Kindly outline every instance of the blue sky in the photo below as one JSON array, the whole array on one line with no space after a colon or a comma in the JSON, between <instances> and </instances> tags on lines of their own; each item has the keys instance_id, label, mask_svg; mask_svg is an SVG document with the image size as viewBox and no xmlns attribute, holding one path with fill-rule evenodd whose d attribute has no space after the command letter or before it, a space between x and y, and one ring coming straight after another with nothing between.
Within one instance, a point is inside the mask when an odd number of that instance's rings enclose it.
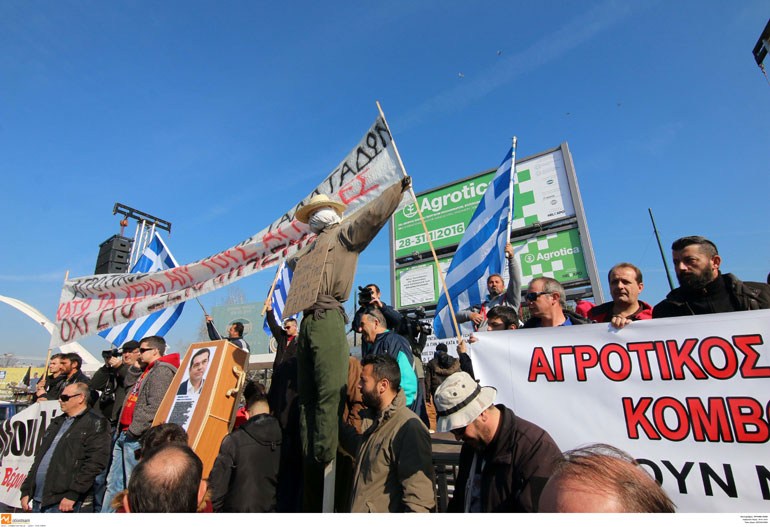
<instances>
[{"instance_id":1,"label":"blue sky","mask_svg":"<svg viewBox=\"0 0 770 527\"><path fill-rule=\"evenodd\" d=\"M750 53L770 14L766 1L596 2L447 1L339 2L92 2L6 0L0 3L0 211L0 294L26 301L53 319L65 271L74 277L92 274L100 243L120 230L111 208L117 201L173 222L167 243L180 263L188 263L231 246L264 228L310 191L338 163L376 118L375 99L382 103L401 154L418 192L495 167L513 135L518 135L520 158L569 142L601 275L622 259L636 263L645 271L645 301L658 302L668 288L646 209L652 207L665 247L681 235L702 234L717 242L725 269L745 280L764 280L770 268L767 204L770 193L770 89ZM0 353L44 358L49 340L44 330L8 306L0 305ZM376 282L389 286L387 228L361 257L356 283ZM177 352L195 339L202 312L193 302L167 338ZM263 301L272 278L272 270L237 282L248 301ZM228 291L220 290L200 298L207 307L223 303ZM93 336L81 342L94 353L108 346L104 340Z\"/></svg>"}]
</instances>

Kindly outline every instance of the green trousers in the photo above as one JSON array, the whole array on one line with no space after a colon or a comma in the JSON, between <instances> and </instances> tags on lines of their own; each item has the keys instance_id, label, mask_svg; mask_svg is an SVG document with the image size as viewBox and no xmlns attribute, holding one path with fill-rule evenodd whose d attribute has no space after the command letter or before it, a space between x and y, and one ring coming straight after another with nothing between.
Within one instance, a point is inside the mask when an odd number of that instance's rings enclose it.
<instances>
[{"instance_id":1,"label":"green trousers","mask_svg":"<svg viewBox=\"0 0 770 527\"><path fill-rule=\"evenodd\" d=\"M345 322L342 314L336 310L327 310L323 319L316 320L310 315L303 318L298 337L298 382L301 432L303 455L303 508L305 512L321 512L323 493L323 472L325 465L336 457L340 424L347 392L347 381L349 349L345 333Z\"/></svg>"}]
</instances>

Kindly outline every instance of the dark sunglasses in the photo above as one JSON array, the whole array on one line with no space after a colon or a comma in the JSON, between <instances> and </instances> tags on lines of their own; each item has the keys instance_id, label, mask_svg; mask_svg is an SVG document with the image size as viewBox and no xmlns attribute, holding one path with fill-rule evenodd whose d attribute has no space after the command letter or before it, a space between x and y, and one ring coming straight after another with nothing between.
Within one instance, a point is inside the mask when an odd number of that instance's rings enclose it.
<instances>
[{"instance_id":1,"label":"dark sunglasses","mask_svg":"<svg viewBox=\"0 0 770 527\"><path fill-rule=\"evenodd\" d=\"M59 400L61 400L63 402L67 402L71 399L80 395L82 396L84 394L79 393L78 394L70 395L62 394L59 396Z\"/></svg>"},{"instance_id":2,"label":"dark sunglasses","mask_svg":"<svg viewBox=\"0 0 770 527\"><path fill-rule=\"evenodd\" d=\"M528 292L525 296L525 300L529 302L534 302L539 296L547 294L551 294L551 292L543 291L541 292Z\"/></svg>"},{"instance_id":3,"label":"dark sunglasses","mask_svg":"<svg viewBox=\"0 0 770 527\"><path fill-rule=\"evenodd\" d=\"M140 353L145 353L143 352L151 351L157 348L140 348L142 347L138 348Z\"/></svg>"}]
</instances>

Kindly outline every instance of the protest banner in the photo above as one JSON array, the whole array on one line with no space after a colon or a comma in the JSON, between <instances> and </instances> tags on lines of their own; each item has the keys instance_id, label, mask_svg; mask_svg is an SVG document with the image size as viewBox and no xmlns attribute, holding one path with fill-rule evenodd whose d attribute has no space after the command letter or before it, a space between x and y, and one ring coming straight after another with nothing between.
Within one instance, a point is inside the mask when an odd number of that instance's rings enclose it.
<instances>
[{"instance_id":1,"label":"protest banner","mask_svg":"<svg viewBox=\"0 0 770 527\"><path fill-rule=\"evenodd\" d=\"M770 512L770 424L770 310L638 321L619 331L605 324L478 333L471 355L480 384L498 388L496 401L513 409L516 414L539 425L549 432L563 451L595 442L607 443L627 451L660 481L681 512Z\"/></svg>"},{"instance_id":2,"label":"protest banner","mask_svg":"<svg viewBox=\"0 0 770 527\"><path fill-rule=\"evenodd\" d=\"M236 246L193 263L152 273L114 274L97 275L65 280L56 316L56 327L51 340L52 347L71 342L105 329L158 311L227 285L277 263L304 247L315 238L307 225L297 222L294 217L296 211L316 195L325 194L347 205L346 215L353 214L404 176L399 165L392 138L382 117L378 118L359 143L337 167L306 197L266 228Z\"/></svg>"},{"instance_id":3,"label":"protest banner","mask_svg":"<svg viewBox=\"0 0 770 527\"><path fill-rule=\"evenodd\" d=\"M31 467L46 430L52 419L60 413L60 406L58 401L46 401L33 404L10 419L3 421L0 425L0 450L2 457L0 464L0 502L11 507L20 507L20 488L26 477Z\"/></svg>"}]
</instances>

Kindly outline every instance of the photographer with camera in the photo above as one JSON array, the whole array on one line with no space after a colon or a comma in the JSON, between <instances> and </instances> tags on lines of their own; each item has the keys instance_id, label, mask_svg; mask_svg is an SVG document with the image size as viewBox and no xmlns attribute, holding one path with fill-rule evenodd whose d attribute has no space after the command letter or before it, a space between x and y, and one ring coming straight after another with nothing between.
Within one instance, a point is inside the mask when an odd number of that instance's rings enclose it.
<instances>
[{"instance_id":1,"label":"photographer with camera","mask_svg":"<svg viewBox=\"0 0 770 527\"><path fill-rule=\"evenodd\" d=\"M369 308L376 308L380 310L385 318L388 327L399 333L403 322L403 315L390 306L381 301L381 290L377 285L372 283L363 287L359 286L358 300L359 308L356 312L353 319L352 328L355 332L360 333L361 321L361 317ZM368 356L369 344L364 340L362 343L362 357Z\"/></svg>"},{"instance_id":2,"label":"photographer with camera","mask_svg":"<svg viewBox=\"0 0 770 527\"><path fill-rule=\"evenodd\" d=\"M90 388L101 392L94 409L108 419L114 430L128 389L125 384L125 379L130 367L135 363L139 356L139 344L135 339L124 343L121 349L112 349L103 351L102 354L105 364L95 372L90 383Z\"/></svg>"},{"instance_id":3,"label":"photographer with camera","mask_svg":"<svg viewBox=\"0 0 770 527\"><path fill-rule=\"evenodd\" d=\"M385 319L387 327L397 334L405 338L412 349L414 370L418 380L418 388L413 405L413 409L428 426L429 420L425 403L426 399L425 388L425 373L421 355L427 341L427 337L432 331L431 325L425 323L420 319L425 318L425 310L421 308L406 310L403 314L381 301L381 289L375 284L369 284L363 287L358 287L359 291L358 300L359 308L355 314L352 326L353 330L360 333L362 315L375 308L381 312ZM361 349L363 358L371 353L372 345L363 337Z\"/></svg>"}]
</instances>

